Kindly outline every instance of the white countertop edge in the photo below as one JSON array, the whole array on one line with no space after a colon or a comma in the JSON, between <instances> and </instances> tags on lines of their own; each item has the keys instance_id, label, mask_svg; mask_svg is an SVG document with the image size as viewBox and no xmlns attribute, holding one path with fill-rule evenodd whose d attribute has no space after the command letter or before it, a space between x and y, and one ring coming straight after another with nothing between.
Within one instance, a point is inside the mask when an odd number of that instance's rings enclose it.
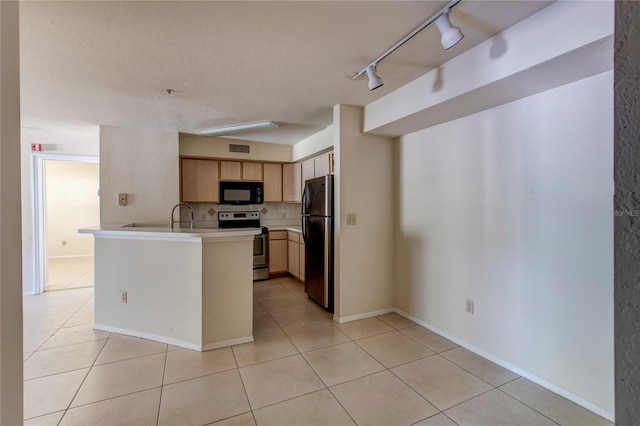
<instances>
[{"instance_id":1,"label":"white countertop edge","mask_svg":"<svg viewBox=\"0 0 640 426\"><path fill-rule=\"evenodd\" d=\"M138 239L149 239L177 241L189 241L198 242L203 240L207 242L219 240L225 240L251 239L262 232L259 228L206 229L196 229L174 228L173 230L163 227L128 227L124 225L103 225L79 229L78 232L84 234L92 234L96 237L127 238Z\"/></svg>"},{"instance_id":2,"label":"white countertop edge","mask_svg":"<svg viewBox=\"0 0 640 426\"><path fill-rule=\"evenodd\" d=\"M288 231L297 233L301 233L302 232L300 227L294 226L271 226L273 227L268 227L269 231Z\"/></svg>"}]
</instances>

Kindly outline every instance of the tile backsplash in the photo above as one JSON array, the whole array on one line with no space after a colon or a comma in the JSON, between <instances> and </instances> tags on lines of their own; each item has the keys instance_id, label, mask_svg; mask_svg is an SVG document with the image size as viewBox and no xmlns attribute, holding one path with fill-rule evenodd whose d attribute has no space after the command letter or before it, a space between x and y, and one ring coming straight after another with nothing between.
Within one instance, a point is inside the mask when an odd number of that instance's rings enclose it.
<instances>
[{"instance_id":1,"label":"tile backsplash","mask_svg":"<svg viewBox=\"0 0 640 426\"><path fill-rule=\"evenodd\" d=\"M196 228L218 228L218 212L235 211L259 211L261 214L261 225L269 227L278 226L300 226L301 204L279 203L267 203L256 205L245 205L239 206L216 204L201 203L195 204L190 204L193 209L196 223ZM180 211L180 217L182 222L188 223L190 219L189 209L181 206Z\"/></svg>"}]
</instances>

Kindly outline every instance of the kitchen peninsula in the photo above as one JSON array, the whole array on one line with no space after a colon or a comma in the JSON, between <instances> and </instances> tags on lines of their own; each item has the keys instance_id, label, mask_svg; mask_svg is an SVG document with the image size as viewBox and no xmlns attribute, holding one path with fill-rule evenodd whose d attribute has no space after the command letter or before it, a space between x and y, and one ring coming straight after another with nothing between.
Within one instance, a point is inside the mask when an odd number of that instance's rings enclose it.
<instances>
[{"instance_id":1,"label":"kitchen peninsula","mask_svg":"<svg viewBox=\"0 0 640 426\"><path fill-rule=\"evenodd\" d=\"M80 233L93 234L95 242L95 329L140 337L201 351L253 341L252 330L252 247L254 236L261 231L257 228L233 229L190 229L134 225L105 225L98 227L79 229Z\"/></svg>"}]
</instances>

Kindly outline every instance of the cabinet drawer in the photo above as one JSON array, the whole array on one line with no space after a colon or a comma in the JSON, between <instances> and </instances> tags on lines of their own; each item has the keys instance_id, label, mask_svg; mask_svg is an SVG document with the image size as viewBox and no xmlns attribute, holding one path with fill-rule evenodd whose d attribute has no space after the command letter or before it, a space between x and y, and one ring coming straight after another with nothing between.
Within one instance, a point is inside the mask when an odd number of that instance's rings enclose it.
<instances>
[{"instance_id":1,"label":"cabinet drawer","mask_svg":"<svg viewBox=\"0 0 640 426\"><path fill-rule=\"evenodd\" d=\"M288 231L288 240L295 242L299 242L300 238L300 234L294 232Z\"/></svg>"},{"instance_id":2,"label":"cabinet drawer","mask_svg":"<svg viewBox=\"0 0 640 426\"><path fill-rule=\"evenodd\" d=\"M270 231L269 234L269 239L272 240L285 240L288 238L287 233L289 231L283 230L279 230L275 231Z\"/></svg>"}]
</instances>

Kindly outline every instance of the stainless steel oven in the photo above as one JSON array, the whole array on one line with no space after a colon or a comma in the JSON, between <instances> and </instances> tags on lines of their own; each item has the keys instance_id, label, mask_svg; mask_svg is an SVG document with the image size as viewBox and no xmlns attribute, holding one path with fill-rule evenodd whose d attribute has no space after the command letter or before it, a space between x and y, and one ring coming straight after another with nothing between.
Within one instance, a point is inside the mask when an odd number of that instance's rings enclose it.
<instances>
[{"instance_id":1,"label":"stainless steel oven","mask_svg":"<svg viewBox=\"0 0 640 426\"><path fill-rule=\"evenodd\" d=\"M268 228L264 227L261 227L262 233L255 236L253 248L253 281L269 279L269 256L268 249L269 245Z\"/></svg>"},{"instance_id":2,"label":"stainless steel oven","mask_svg":"<svg viewBox=\"0 0 640 426\"><path fill-rule=\"evenodd\" d=\"M268 249L269 245L268 232L268 228L260 226L260 212L218 212L219 227L227 229L230 228L242 228L253 227L261 229L261 234L255 235L253 243L253 281L269 279L269 256Z\"/></svg>"}]
</instances>

